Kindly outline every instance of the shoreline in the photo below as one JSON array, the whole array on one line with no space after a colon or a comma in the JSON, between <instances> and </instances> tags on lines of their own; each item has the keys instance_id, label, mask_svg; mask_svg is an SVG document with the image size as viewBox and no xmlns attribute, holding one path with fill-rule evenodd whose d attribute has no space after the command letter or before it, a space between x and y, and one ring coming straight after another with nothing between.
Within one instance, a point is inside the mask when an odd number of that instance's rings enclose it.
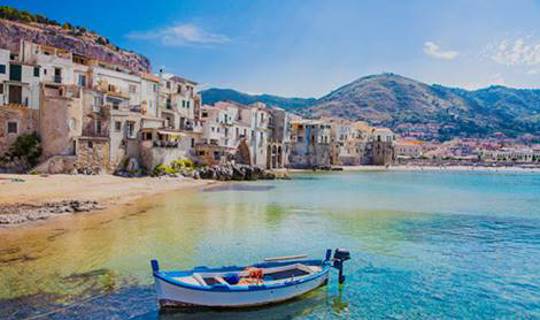
<instances>
[{"instance_id":1,"label":"shoreline","mask_svg":"<svg viewBox=\"0 0 540 320\"><path fill-rule=\"evenodd\" d=\"M109 175L86 176L82 175L46 175L0 174L0 219L0 228L14 228L31 224L51 218L69 214L90 213L123 206L131 203L136 200L173 191L204 188L213 185L223 183L215 180L198 180L180 177L167 177L155 178L151 177L131 178L126 178Z\"/></svg>"},{"instance_id":2,"label":"shoreline","mask_svg":"<svg viewBox=\"0 0 540 320\"><path fill-rule=\"evenodd\" d=\"M195 179L182 177L151 177L129 178L107 175L67 175L63 174L51 175L0 174L0 228L15 228L45 221L51 218L66 215L97 212L127 205L136 200L179 190L196 189L201 189L213 186L225 185L226 181L208 180ZM347 172L407 171L458 172L524 173L540 173L540 168L467 166L434 166L399 165L390 167L382 166L345 166L336 171L330 170L294 169L277 169L275 173Z\"/></svg>"},{"instance_id":3,"label":"shoreline","mask_svg":"<svg viewBox=\"0 0 540 320\"><path fill-rule=\"evenodd\" d=\"M408 165L383 166L363 165L357 166L348 166L334 167L340 170L322 170L302 169L287 169L289 173L323 172L359 172L382 171L449 171L447 172L454 171L492 172L509 173L540 173L540 167L531 168L527 168L511 166L499 167L477 166L455 165L457 166L430 166Z\"/></svg>"}]
</instances>

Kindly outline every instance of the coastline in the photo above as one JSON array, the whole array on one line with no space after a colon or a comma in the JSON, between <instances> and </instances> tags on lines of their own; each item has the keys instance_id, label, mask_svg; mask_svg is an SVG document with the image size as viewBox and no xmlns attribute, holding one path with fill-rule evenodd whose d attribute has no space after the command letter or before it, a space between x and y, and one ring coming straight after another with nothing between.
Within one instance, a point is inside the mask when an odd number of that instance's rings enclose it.
<instances>
[{"instance_id":1,"label":"coastline","mask_svg":"<svg viewBox=\"0 0 540 320\"><path fill-rule=\"evenodd\" d=\"M198 189L221 183L213 180L198 180L180 177L170 177L154 178L150 177L132 178L126 178L109 175L97 175L93 176L79 175L49 175L45 176L16 174L0 174L0 215L10 215L16 217L22 215L31 215L26 219L14 219L14 223L0 223L0 227L16 227L44 220L54 216L83 212L94 212L105 209L109 209L126 205L138 199L178 190L193 189ZM93 205L86 206L81 210L77 207L80 203L84 204L89 202ZM75 208L69 204L75 203Z\"/></svg>"},{"instance_id":2,"label":"coastline","mask_svg":"<svg viewBox=\"0 0 540 320\"><path fill-rule=\"evenodd\" d=\"M200 189L212 186L225 184L223 181L194 179L182 177L151 177L129 178L107 175L68 175L62 174L52 175L0 174L0 228L13 228L34 223L58 216L83 212L90 213L128 205L136 200L179 190L192 189ZM407 171L428 171L449 172L454 171L473 172L508 173L540 173L540 168L467 166L434 166L399 165L390 167L380 166L349 166L339 167L339 171L348 172ZM311 169L279 169L276 173L304 173L315 172ZM332 172L318 170L316 172Z\"/></svg>"},{"instance_id":3,"label":"coastline","mask_svg":"<svg viewBox=\"0 0 540 320\"><path fill-rule=\"evenodd\" d=\"M335 172L343 171L348 172L359 172L382 171L471 171L480 172L484 171L496 173L540 173L540 168L527 168L511 166L499 167L477 166L455 165L457 166L429 166L407 165L384 166L362 165L357 166L343 166ZM289 174L290 173L315 172L311 169L288 169ZM315 170L318 172L322 172L326 171L330 172L334 170Z\"/></svg>"}]
</instances>

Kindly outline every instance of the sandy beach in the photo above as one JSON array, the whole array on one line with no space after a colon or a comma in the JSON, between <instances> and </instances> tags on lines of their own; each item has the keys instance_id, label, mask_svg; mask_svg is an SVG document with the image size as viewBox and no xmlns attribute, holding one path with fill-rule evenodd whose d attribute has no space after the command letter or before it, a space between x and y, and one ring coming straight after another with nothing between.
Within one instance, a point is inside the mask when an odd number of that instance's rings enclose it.
<instances>
[{"instance_id":1,"label":"sandy beach","mask_svg":"<svg viewBox=\"0 0 540 320\"><path fill-rule=\"evenodd\" d=\"M51 175L47 176L2 174L0 180L0 214L5 214L15 212L25 213L29 207L41 211L39 217L35 220L43 220L63 209L72 201L77 201L75 210L64 209L66 213L78 211L79 203L91 202L96 204L80 211L91 211L95 208L110 208L127 204L137 199L171 191L190 188L201 188L218 182L210 180L196 180L182 177L168 178L153 178L149 177L137 178L125 178L108 175L87 176L83 175ZM43 214L43 210L53 210L57 211Z\"/></svg>"}]
</instances>

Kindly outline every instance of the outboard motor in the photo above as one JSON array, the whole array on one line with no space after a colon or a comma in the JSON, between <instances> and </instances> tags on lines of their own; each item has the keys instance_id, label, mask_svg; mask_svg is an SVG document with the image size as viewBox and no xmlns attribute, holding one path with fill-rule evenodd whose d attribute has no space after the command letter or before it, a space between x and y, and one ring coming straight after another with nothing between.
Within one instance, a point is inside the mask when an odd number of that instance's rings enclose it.
<instances>
[{"instance_id":1,"label":"outboard motor","mask_svg":"<svg viewBox=\"0 0 540 320\"><path fill-rule=\"evenodd\" d=\"M343 263L346 261L351 259L350 253L348 250L336 248L334 252L333 261L333 267L339 270L339 282L340 284L344 283L345 279L345 277L343 274Z\"/></svg>"}]
</instances>

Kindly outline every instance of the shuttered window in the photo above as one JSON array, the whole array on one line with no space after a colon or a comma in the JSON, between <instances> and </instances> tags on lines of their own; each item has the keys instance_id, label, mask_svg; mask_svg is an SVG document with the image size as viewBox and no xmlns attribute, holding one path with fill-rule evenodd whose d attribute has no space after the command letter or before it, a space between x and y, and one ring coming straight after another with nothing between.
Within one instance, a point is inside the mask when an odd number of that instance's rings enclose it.
<instances>
[{"instance_id":1,"label":"shuttered window","mask_svg":"<svg viewBox=\"0 0 540 320\"><path fill-rule=\"evenodd\" d=\"M22 79L22 65L12 64L10 66L10 80L13 81L19 81L19 83Z\"/></svg>"}]
</instances>

